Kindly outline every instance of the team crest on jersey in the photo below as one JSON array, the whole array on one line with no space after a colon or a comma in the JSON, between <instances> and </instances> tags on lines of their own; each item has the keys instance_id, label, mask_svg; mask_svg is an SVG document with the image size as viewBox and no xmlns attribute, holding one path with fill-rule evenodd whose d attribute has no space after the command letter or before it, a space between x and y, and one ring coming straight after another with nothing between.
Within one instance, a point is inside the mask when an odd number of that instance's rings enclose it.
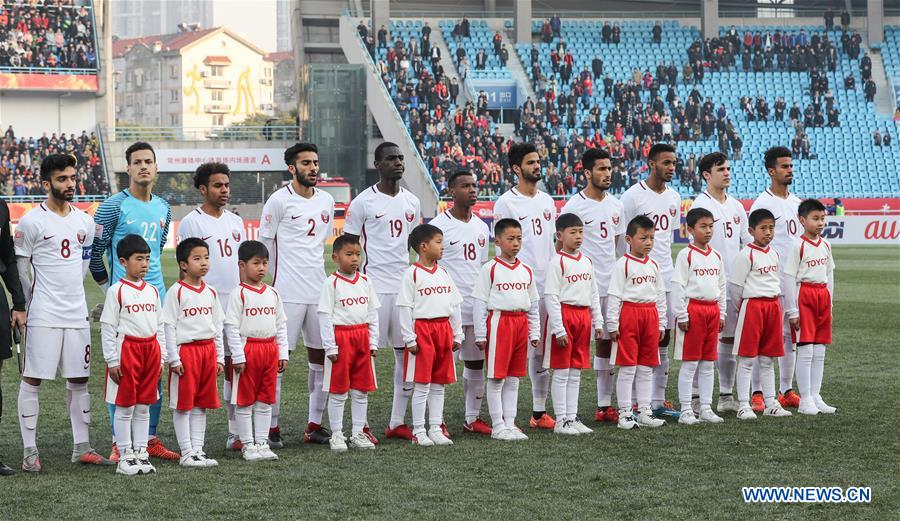
<instances>
[{"instance_id":1,"label":"team crest on jersey","mask_svg":"<svg viewBox=\"0 0 900 521\"><path fill-rule=\"evenodd\" d=\"M321 219L323 223L327 224L330 220L330 215L327 211L323 211L321 214Z\"/></svg>"},{"instance_id":2,"label":"team crest on jersey","mask_svg":"<svg viewBox=\"0 0 900 521\"><path fill-rule=\"evenodd\" d=\"M675 205L671 205L669 209L669 212L672 217L673 217L676 215L677 209Z\"/></svg>"},{"instance_id":3,"label":"team crest on jersey","mask_svg":"<svg viewBox=\"0 0 900 521\"><path fill-rule=\"evenodd\" d=\"M405 214L405 217L408 222L411 223L413 222L415 218L415 214L411 211L407 211Z\"/></svg>"},{"instance_id":4,"label":"team crest on jersey","mask_svg":"<svg viewBox=\"0 0 900 521\"><path fill-rule=\"evenodd\" d=\"M241 238L241 234L240 231L236 230L233 230L232 233L232 237L236 242L240 242Z\"/></svg>"},{"instance_id":5,"label":"team crest on jersey","mask_svg":"<svg viewBox=\"0 0 900 521\"><path fill-rule=\"evenodd\" d=\"M264 216L264 220L268 223L270 223L272 218L273 217L269 214L268 214Z\"/></svg>"},{"instance_id":6,"label":"team crest on jersey","mask_svg":"<svg viewBox=\"0 0 900 521\"><path fill-rule=\"evenodd\" d=\"M546 221L550 221L552 216L552 215L549 209L545 209L543 213L543 217L544 217Z\"/></svg>"},{"instance_id":7,"label":"team crest on jersey","mask_svg":"<svg viewBox=\"0 0 900 521\"><path fill-rule=\"evenodd\" d=\"M483 248L485 245L486 241L486 237L483 235L479 235L478 240L478 244L480 248Z\"/></svg>"},{"instance_id":8,"label":"team crest on jersey","mask_svg":"<svg viewBox=\"0 0 900 521\"><path fill-rule=\"evenodd\" d=\"M613 224L617 226L619 223L620 218L619 214L615 213L612 216L612 220Z\"/></svg>"},{"instance_id":9,"label":"team crest on jersey","mask_svg":"<svg viewBox=\"0 0 900 521\"><path fill-rule=\"evenodd\" d=\"M85 241L86 237L86 232L83 230L78 230L77 234L76 235L78 242L83 245Z\"/></svg>"},{"instance_id":10,"label":"team crest on jersey","mask_svg":"<svg viewBox=\"0 0 900 521\"><path fill-rule=\"evenodd\" d=\"M734 223L737 225L739 225L741 221L741 217L738 215L734 215L733 218Z\"/></svg>"},{"instance_id":11,"label":"team crest on jersey","mask_svg":"<svg viewBox=\"0 0 900 521\"><path fill-rule=\"evenodd\" d=\"M24 232L20 231L21 230L16 230L14 234L14 244L18 246L22 245L24 241Z\"/></svg>"}]
</instances>

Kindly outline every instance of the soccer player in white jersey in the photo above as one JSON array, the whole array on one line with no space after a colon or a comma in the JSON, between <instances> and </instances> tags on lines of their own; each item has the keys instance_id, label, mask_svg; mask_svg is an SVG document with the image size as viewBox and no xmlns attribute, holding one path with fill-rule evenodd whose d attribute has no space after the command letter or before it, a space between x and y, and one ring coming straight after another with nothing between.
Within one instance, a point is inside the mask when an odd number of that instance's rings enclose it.
<instances>
[{"instance_id":1,"label":"soccer player in white jersey","mask_svg":"<svg viewBox=\"0 0 900 521\"><path fill-rule=\"evenodd\" d=\"M463 170L453 173L448 180L448 191L453 203L451 208L437 215L430 223L442 230L444 237L444 249L442 265L450 274L462 296L461 314L464 337L461 349L456 353L464 363L462 379L465 405L465 431L487 435L491 435L491 427L479 417L481 409L485 385L483 369L484 365L484 352L478 349L475 343L473 319L473 300L472 293L482 265L487 261L489 250L489 230L487 225L480 217L473 215L472 208L477 203L477 187L474 175L467 171Z\"/></svg>"},{"instance_id":2,"label":"soccer player in white jersey","mask_svg":"<svg viewBox=\"0 0 900 521\"><path fill-rule=\"evenodd\" d=\"M593 263L602 316L606 314L607 295L613 267L616 261L616 246L624 241L624 235L627 222L623 218L623 207L620 201L608 192L611 182L611 163L609 154L605 149L589 148L582 156L582 166L587 182L586 188L568 200L562 209L562 213L574 213L584 222L584 234L581 250ZM597 341L594 365L597 387L597 409L594 420L618 424L618 409L611 406L614 367L610 364L610 352L611 346L608 333L604 330L602 339Z\"/></svg>"},{"instance_id":3,"label":"soccer player in white jersey","mask_svg":"<svg viewBox=\"0 0 900 521\"><path fill-rule=\"evenodd\" d=\"M709 245L721 254L726 278L729 273L731 262L740 251L741 247L753 241L746 224L747 213L740 201L729 195L726 190L731 184L730 165L726 155L716 152L702 156L698 168L701 176L706 180L707 189L693 200L692 208L702 208L712 213L716 227ZM737 313L727 313L719 341L716 365L719 378L719 398L717 406L717 412L737 412L737 402L733 395L733 390L736 360L733 353L734 331ZM726 302L726 309L731 310L732 306Z\"/></svg>"},{"instance_id":4,"label":"soccer player in white jersey","mask_svg":"<svg viewBox=\"0 0 900 521\"><path fill-rule=\"evenodd\" d=\"M399 185L404 172L404 158L397 145L390 142L382 142L374 151L374 165L379 175L379 181L356 196L350 204L343 229L344 233L358 238L362 245L365 258L361 272L366 275L376 290L380 304L379 313L379 339L382 345L387 344L394 349L393 398L391 418L386 433L387 437L412 441L412 430L405 423L406 409L414 386L405 384L403 372L404 345L399 319L399 313L395 304L402 276L409 264L408 238L411 231L420 221L421 212L419 198Z\"/></svg>"},{"instance_id":5,"label":"soccer player in white jersey","mask_svg":"<svg viewBox=\"0 0 900 521\"><path fill-rule=\"evenodd\" d=\"M100 465L112 464L92 449L89 440L91 409L87 383L90 373L91 335L82 279L87 272L96 226L90 216L69 204L74 197L76 182L75 157L62 154L51 154L40 163L40 178L48 198L36 208L23 216L16 229L14 239L19 274L28 304L25 343L25 362L18 398L19 423L24 446L23 471L36 473L42 469L36 442L36 433L39 410L39 391L42 380L54 380L58 371L66 379L67 401L74 442L72 462Z\"/></svg>"},{"instance_id":6,"label":"soccer player in white jersey","mask_svg":"<svg viewBox=\"0 0 900 521\"><path fill-rule=\"evenodd\" d=\"M800 199L789 191L793 178L793 168L791 151L784 147L773 147L766 151L764 158L765 167L771 180L770 187L759 195L751 207L751 212L758 209L768 209L775 217L776 226L772 246L781 258L780 266L782 271L794 240L800 237L803 231L799 221L798 210ZM778 399L783 407L797 408L801 398L792 388L796 356L788 321L784 320L784 355L778 358L779 372L779 388ZM759 392L757 371L754 367L753 401L754 409L758 413L764 405L762 396Z\"/></svg>"},{"instance_id":7,"label":"soccer player in white jersey","mask_svg":"<svg viewBox=\"0 0 900 521\"><path fill-rule=\"evenodd\" d=\"M226 164L212 162L200 165L196 170L194 176L194 186L198 189L203 200L203 204L186 215L179 224L176 243L180 243L185 238L194 237L202 239L210 245L209 257L209 271L204 280L218 293L223 312L227 312L231 292L240 284L237 254L240 244L246 239L243 219L226 209L230 196L230 170ZM228 421L228 436L225 449L241 450L240 441L236 435L234 407L231 402L232 389L231 372L231 359L227 338L223 336L225 349L225 376L223 382L223 395Z\"/></svg>"},{"instance_id":8,"label":"soccer player in white jersey","mask_svg":"<svg viewBox=\"0 0 900 521\"><path fill-rule=\"evenodd\" d=\"M623 194L621 200L624 210L624 220L626 224L639 215L644 215L653 220L655 227L655 236L650 258L657 262L666 291L667 301L666 331L659 343L659 364L653 369L653 386L651 396L651 404L654 416L666 416L678 419L679 413L666 398L666 390L669 366L668 347L671 329L675 327L670 287L673 273L672 245L675 231L680 227L681 217L681 196L667 185L673 178L677 156L675 150L671 145L661 143L651 146L648 157L650 175L647 180L635 184Z\"/></svg>"},{"instance_id":9,"label":"soccer player in white jersey","mask_svg":"<svg viewBox=\"0 0 900 521\"><path fill-rule=\"evenodd\" d=\"M537 183L542 179L540 158L533 144L526 143L511 144L508 154L509 164L518 181L516 186L500 196L495 203L493 213L495 223L505 218L517 220L522 228L522 244L519 258L534 271L538 294L543 295L547 269L551 257L555 252L554 228L557 211L554 201L548 194L537 189ZM549 371L543 367L543 347L540 343L536 348L529 349L528 370L532 385L533 408L529 424L531 428L553 429L556 423L546 412L546 403L549 387ZM546 326L546 313L541 299L539 306L541 328Z\"/></svg>"},{"instance_id":10,"label":"soccer player in white jersey","mask_svg":"<svg viewBox=\"0 0 900 521\"><path fill-rule=\"evenodd\" d=\"M293 180L270 196L263 209L260 221L260 238L272 256L273 269L273 284L282 297L287 317L288 348L293 351L301 334L308 356L308 380L309 402L308 423L304 433L304 443L328 444L331 436L330 431L321 425L327 396L323 390L324 370L324 353L319 328L317 309L319 292L326 277L324 269L324 251L326 240L332 235L334 215L334 198L328 193L315 187L319 178L319 162L316 144L298 143L285 150L284 160ZM283 444L279 423L282 373L279 373L277 384L278 398L273 407L269 443L272 448L281 448Z\"/></svg>"}]
</instances>

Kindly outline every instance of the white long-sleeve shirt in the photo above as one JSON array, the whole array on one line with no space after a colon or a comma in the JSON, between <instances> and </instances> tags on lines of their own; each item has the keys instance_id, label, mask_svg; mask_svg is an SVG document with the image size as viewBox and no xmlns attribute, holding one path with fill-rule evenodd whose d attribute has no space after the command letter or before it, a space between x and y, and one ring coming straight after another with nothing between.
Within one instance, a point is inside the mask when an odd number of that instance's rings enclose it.
<instances>
[{"instance_id":1,"label":"white long-sleeve shirt","mask_svg":"<svg viewBox=\"0 0 900 521\"><path fill-rule=\"evenodd\" d=\"M717 302L720 312L720 318L724 321L726 313L726 279L723 259L720 253L708 245L705 251L698 248L692 244L680 251L676 259L671 289L673 296L673 309L676 319L679 323L690 322L687 309L689 300L693 299Z\"/></svg>"},{"instance_id":2,"label":"white long-sleeve shirt","mask_svg":"<svg viewBox=\"0 0 900 521\"><path fill-rule=\"evenodd\" d=\"M286 319L282 300L277 290L265 284L260 288L241 283L231 294L224 320L224 327L233 363L244 363L246 360L244 348L248 338L266 338L275 337L279 352L279 360L288 360L288 349Z\"/></svg>"},{"instance_id":3,"label":"white long-sleeve shirt","mask_svg":"<svg viewBox=\"0 0 900 521\"><path fill-rule=\"evenodd\" d=\"M497 257L483 265L473 292L474 304L473 315L476 341L485 341L487 337L487 325L486 320L488 311L516 311L528 313L529 329L529 339L535 341L540 339L539 296L534 275L530 267L517 258L512 265Z\"/></svg>"},{"instance_id":4,"label":"white long-sleeve shirt","mask_svg":"<svg viewBox=\"0 0 900 521\"><path fill-rule=\"evenodd\" d=\"M562 252L557 252L552 258L547 270L547 277L544 296L551 332L558 337L566 334L562 318L561 304L590 307L594 329L602 329L603 319L597 282L594 277L595 271L592 260L586 255L579 251L575 256Z\"/></svg>"},{"instance_id":5,"label":"white long-sleeve shirt","mask_svg":"<svg viewBox=\"0 0 900 521\"><path fill-rule=\"evenodd\" d=\"M215 343L217 363L224 364L224 354L223 333L224 317L216 292L202 281L200 287L194 287L180 280L171 286L165 297L162 316L165 326L166 358L172 368L181 365L179 350L180 345L196 341L212 339Z\"/></svg>"},{"instance_id":6,"label":"white long-sleeve shirt","mask_svg":"<svg viewBox=\"0 0 900 521\"><path fill-rule=\"evenodd\" d=\"M663 281L658 264L647 255L641 260L627 253L616 262L608 294L606 324L606 330L611 333L618 331L621 308L624 302L645 303L656 303L659 318L659 330L666 330L667 307L666 300L666 287Z\"/></svg>"},{"instance_id":7,"label":"white long-sleeve shirt","mask_svg":"<svg viewBox=\"0 0 900 521\"><path fill-rule=\"evenodd\" d=\"M461 322L460 306L462 302L461 294L446 269L436 263L429 269L418 263L414 263L405 272L401 280L400 290L395 303L398 308L401 330L404 342L408 346L414 345L416 341L414 322L418 319L449 318L455 342L461 343L464 339Z\"/></svg>"},{"instance_id":8,"label":"white long-sleeve shirt","mask_svg":"<svg viewBox=\"0 0 900 521\"><path fill-rule=\"evenodd\" d=\"M109 367L120 366L121 348L125 336L148 338L156 336L161 348L161 363L165 361L165 337L162 319L162 309L157 288L143 280L138 283L134 283L122 278L107 290L101 321L101 340L104 358Z\"/></svg>"},{"instance_id":9,"label":"white long-sleeve shirt","mask_svg":"<svg viewBox=\"0 0 900 521\"><path fill-rule=\"evenodd\" d=\"M327 278L323 284L317 311L320 323L320 331L326 356L339 353L338 347L335 340L334 327L368 324L370 350L377 350L379 332L377 311L380 306L374 287L366 276L358 272L351 277L335 272Z\"/></svg>"}]
</instances>

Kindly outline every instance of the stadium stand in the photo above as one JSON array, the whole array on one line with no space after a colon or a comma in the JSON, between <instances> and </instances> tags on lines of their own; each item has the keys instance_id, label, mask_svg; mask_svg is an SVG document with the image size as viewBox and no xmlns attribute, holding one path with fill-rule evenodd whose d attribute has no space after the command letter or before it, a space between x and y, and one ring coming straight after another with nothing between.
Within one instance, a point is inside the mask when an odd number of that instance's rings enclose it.
<instances>
[{"instance_id":1,"label":"stadium stand","mask_svg":"<svg viewBox=\"0 0 900 521\"><path fill-rule=\"evenodd\" d=\"M22 70L60 74L76 70L80 72L97 69L93 13L89 5L75 5L74 0L40 0L29 2L4 2L0 8L0 69L15 72Z\"/></svg>"},{"instance_id":2,"label":"stadium stand","mask_svg":"<svg viewBox=\"0 0 900 521\"><path fill-rule=\"evenodd\" d=\"M76 156L78 182L75 196L109 194L109 185L100 152L100 143L95 133L82 132L79 137L74 134L57 136L54 132L49 138L46 134L39 137L18 137L10 126L5 132L0 143L0 193L5 196L43 195L39 172L40 163L48 155L54 153L67 153Z\"/></svg>"}]
</instances>

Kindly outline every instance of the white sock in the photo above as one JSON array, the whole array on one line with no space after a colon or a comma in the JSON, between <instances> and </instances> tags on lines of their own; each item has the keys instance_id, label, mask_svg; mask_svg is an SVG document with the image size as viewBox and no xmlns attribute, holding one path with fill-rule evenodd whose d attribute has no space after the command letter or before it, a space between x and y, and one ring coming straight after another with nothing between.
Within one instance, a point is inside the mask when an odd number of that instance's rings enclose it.
<instances>
[{"instance_id":1,"label":"white sock","mask_svg":"<svg viewBox=\"0 0 900 521\"><path fill-rule=\"evenodd\" d=\"M191 445L194 450L199 452L203 450L205 439L206 423L206 410L204 409L195 407L190 412L190 433Z\"/></svg>"},{"instance_id":2,"label":"white sock","mask_svg":"<svg viewBox=\"0 0 900 521\"><path fill-rule=\"evenodd\" d=\"M821 395L820 395L824 374L824 366L826 351L826 346L823 344L815 344L813 347L813 355L810 376L810 391L813 397L821 400Z\"/></svg>"},{"instance_id":3,"label":"white sock","mask_svg":"<svg viewBox=\"0 0 900 521\"><path fill-rule=\"evenodd\" d=\"M553 403L554 415L558 421L566 420L566 402L567 386L569 375L569 369L554 369L551 378L551 395Z\"/></svg>"},{"instance_id":4,"label":"white sock","mask_svg":"<svg viewBox=\"0 0 900 521\"><path fill-rule=\"evenodd\" d=\"M693 385L699 362L697 361L683 361L679 372L678 385L678 392L680 405L682 411L690 411L693 392Z\"/></svg>"},{"instance_id":5,"label":"white sock","mask_svg":"<svg viewBox=\"0 0 900 521\"><path fill-rule=\"evenodd\" d=\"M569 373L566 392L566 415L568 420L573 421L577 418L577 414L579 397L581 373L579 369L569 369Z\"/></svg>"},{"instance_id":6,"label":"white sock","mask_svg":"<svg viewBox=\"0 0 900 521\"><path fill-rule=\"evenodd\" d=\"M328 395L327 404L330 430L334 433L343 431L343 418L345 407L345 403L348 396L347 393L335 394L337 393L329 393Z\"/></svg>"},{"instance_id":7,"label":"white sock","mask_svg":"<svg viewBox=\"0 0 900 521\"><path fill-rule=\"evenodd\" d=\"M253 406L237 406L235 409L235 433L239 438L242 444L247 445L254 443L252 416L252 412Z\"/></svg>"},{"instance_id":8,"label":"white sock","mask_svg":"<svg viewBox=\"0 0 900 521\"><path fill-rule=\"evenodd\" d=\"M150 414L150 405L141 404L137 404L134 409L132 426L133 430L133 445L135 450L147 449L149 438Z\"/></svg>"},{"instance_id":9,"label":"white sock","mask_svg":"<svg viewBox=\"0 0 900 521\"><path fill-rule=\"evenodd\" d=\"M636 387L636 392L639 410L645 409L651 406L651 394L656 380L653 367L648 366L638 365L636 371L635 377Z\"/></svg>"},{"instance_id":10,"label":"white sock","mask_svg":"<svg viewBox=\"0 0 900 521\"><path fill-rule=\"evenodd\" d=\"M115 436L115 440L117 447L121 453L133 447L132 442L132 422L135 410L135 406L129 407L116 406L114 416Z\"/></svg>"},{"instance_id":11,"label":"white sock","mask_svg":"<svg viewBox=\"0 0 900 521\"><path fill-rule=\"evenodd\" d=\"M308 373L309 408L308 422L321 425L323 420L323 415L326 403L327 395L323 388L324 378L324 366L310 363Z\"/></svg>"},{"instance_id":12,"label":"white sock","mask_svg":"<svg viewBox=\"0 0 900 521\"><path fill-rule=\"evenodd\" d=\"M504 383L504 379L499 379L489 378L487 382L486 394L488 403L488 408L492 423L492 428L497 429L505 426L503 415L502 390Z\"/></svg>"},{"instance_id":13,"label":"white sock","mask_svg":"<svg viewBox=\"0 0 900 521\"><path fill-rule=\"evenodd\" d=\"M752 381L751 391L754 393L762 390L761 384L760 371L759 365L758 358L754 357L753 362L751 374L751 383Z\"/></svg>"},{"instance_id":14,"label":"white sock","mask_svg":"<svg viewBox=\"0 0 900 521\"><path fill-rule=\"evenodd\" d=\"M751 384L753 368L758 365L754 363L757 358L743 357L738 356L737 363L735 382L736 391L738 400L741 407L749 406L751 390Z\"/></svg>"},{"instance_id":15,"label":"white sock","mask_svg":"<svg viewBox=\"0 0 900 521\"><path fill-rule=\"evenodd\" d=\"M701 408L702 409L711 407L712 401L712 396L714 384L714 361L700 361L698 369L698 386Z\"/></svg>"},{"instance_id":16,"label":"white sock","mask_svg":"<svg viewBox=\"0 0 900 521\"><path fill-rule=\"evenodd\" d=\"M463 373L463 379L465 403L465 419L467 424L473 422L480 414L484 392L485 383L483 370L477 369L464 368Z\"/></svg>"},{"instance_id":17,"label":"white sock","mask_svg":"<svg viewBox=\"0 0 900 521\"><path fill-rule=\"evenodd\" d=\"M718 358L716 362L719 378L719 390L720 394L731 394L733 390L736 366L736 358L733 352L733 344L726 344L719 341L718 348Z\"/></svg>"},{"instance_id":18,"label":"white sock","mask_svg":"<svg viewBox=\"0 0 900 521\"><path fill-rule=\"evenodd\" d=\"M270 424L270 428L277 428L279 425L280 411L281 389L283 377L283 373L278 373L276 380L276 398L275 402L272 406L272 418Z\"/></svg>"},{"instance_id":19,"label":"white sock","mask_svg":"<svg viewBox=\"0 0 900 521\"><path fill-rule=\"evenodd\" d=\"M502 406L504 422L507 428L515 428L515 422L517 411L517 406L519 382L519 377L507 377L503 385L502 394ZM548 372L544 371L544 376L549 376Z\"/></svg>"},{"instance_id":20,"label":"white sock","mask_svg":"<svg viewBox=\"0 0 900 521\"><path fill-rule=\"evenodd\" d=\"M253 406L254 439L258 444L268 440L268 433L271 422L272 406L269 404L257 401Z\"/></svg>"},{"instance_id":21,"label":"white sock","mask_svg":"<svg viewBox=\"0 0 900 521\"><path fill-rule=\"evenodd\" d=\"M632 397L632 393L636 372L636 366L621 366L618 370L618 375L616 381L616 391L619 410L623 413L627 412L631 413Z\"/></svg>"},{"instance_id":22,"label":"white sock","mask_svg":"<svg viewBox=\"0 0 900 521\"><path fill-rule=\"evenodd\" d=\"M758 356L760 371L760 381L762 388L763 396L765 401L766 407L773 407L778 403L776 399L776 392L774 372L774 358L765 356Z\"/></svg>"},{"instance_id":23,"label":"white sock","mask_svg":"<svg viewBox=\"0 0 900 521\"><path fill-rule=\"evenodd\" d=\"M652 389L650 397L652 408L662 407L666 398L666 391L668 376L669 365L668 346L659 346L659 364L656 368L652 368Z\"/></svg>"},{"instance_id":24,"label":"white sock","mask_svg":"<svg viewBox=\"0 0 900 521\"><path fill-rule=\"evenodd\" d=\"M89 442L89 429L91 418L90 396L89 396L87 383L76 384L71 382L66 382L67 396L67 403L69 410L74 444L77 445Z\"/></svg>"},{"instance_id":25,"label":"white sock","mask_svg":"<svg viewBox=\"0 0 900 521\"><path fill-rule=\"evenodd\" d=\"M39 387L21 381L18 397L18 409L20 430L23 441L24 448L36 448L36 427L38 422L39 410Z\"/></svg>"},{"instance_id":26,"label":"white sock","mask_svg":"<svg viewBox=\"0 0 900 521\"><path fill-rule=\"evenodd\" d=\"M362 432L367 423L368 394L366 392L355 390L350 390L351 406L352 434L354 435Z\"/></svg>"},{"instance_id":27,"label":"white sock","mask_svg":"<svg viewBox=\"0 0 900 521\"><path fill-rule=\"evenodd\" d=\"M594 362L597 390L597 403L598 407L606 407L611 405L611 397L613 382L613 367L611 367L609 358L594 357Z\"/></svg>"},{"instance_id":28,"label":"white sock","mask_svg":"<svg viewBox=\"0 0 900 521\"><path fill-rule=\"evenodd\" d=\"M794 350L794 346L789 337L784 339L784 356L778 359L779 371L779 389L781 393L785 393L792 388L793 384L795 364L796 360L796 354Z\"/></svg>"},{"instance_id":29,"label":"white sock","mask_svg":"<svg viewBox=\"0 0 900 521\"><path fill-rule=\"evenodd\" d=\"M404 380L404 350L393 349L395 360L393 374L393 381L394 385L391 418L388 426L393 429L405 423L405 415L408 403L414 387L412 383L406 383Z\"/></svg>"},{"instance_id":30,"label":"white sock","mask_svg":"<svg viewBox=\"0 0 900 521\"><path fill-rule=\"evenodd\" d=\"M439 384L431 383L427 400L427 404L430 427L440 426L443 422L443 411L445 395L445 387L443 384Z\"/></svg>"},{"instance_id":31,"label":"white sock","mask_svg":"<svg viewBox=\"0 0 900 521\"><path fill-rule=\"evenodd\" d=\"M795 370L796 374L797 388L800 397L804 399L813 398L811 391L811 377L813 358L814 344L797 345L796 356L796 365Z\"/></svg>"},{"instance_id":32,"label":"white sock","mask_svg":"<svg viewBox=\"0 0 900 521\"><path fill-rule=\"evenodd\" d=\"M173 411L173 425L182 456L193 451L191 439L190 411L182 411L177 409Z\"/></svg>"},{"instance_id":33,"label":"white sock","mask_svg":"<svg viewBox=\"0 0 900 521\"><path fill-rule=\"evenodd\" d=\"M412 419L413 429L425 428L425 420L426 406L430 390L430 384L424 383L415 383L411 401Z\"/></svg>"},{"instance_id":34,"label":"white sock","mask_svg":"<svg viewBox=\"0 0 900 521\"><path fill-rule=\"evenodd\" d=\"M550 381L550 374L549 370L543 368L543 357L540 355L529 356L528 363L528 368L529 374L532 384L533 411L540 412L545 411Z\"/></svg>"},{"instance_id":35,"label":"white sock","mask_svg":"<svg viewBox=\"0 0 900 521\"><path fill-rule=\"evenodd\" d=\"M223 381L223 396L224 408L226 413L228 426L228 434L237 434L238 430L235 421L235 406L231 402L233 389L232 388L232 381L225 379Z\"/></svg>"}]
</instances>

